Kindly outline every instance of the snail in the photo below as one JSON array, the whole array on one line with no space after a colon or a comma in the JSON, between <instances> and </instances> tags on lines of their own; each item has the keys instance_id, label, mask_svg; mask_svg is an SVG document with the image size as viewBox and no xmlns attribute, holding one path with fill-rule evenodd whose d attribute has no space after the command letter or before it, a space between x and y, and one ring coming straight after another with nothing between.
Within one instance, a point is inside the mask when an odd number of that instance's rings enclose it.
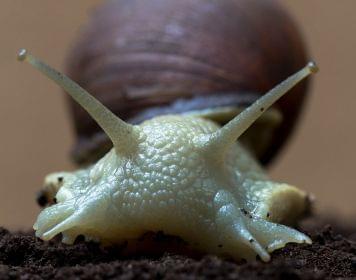
<instances>
[{"instance_id":1,"label":"snail","mask_svg":"<svg viewBox=\"0 0 356 280\"><path fill-rule=\"evenodd\" d=\"M68 76L92 94L119 117L132 124L138 124L155 116L167 114L189 113L202 116L215 121L222 125L231 119L277 83L304 66L307 62L305 48L297 28L289 16L276 1L242 0L179 0L116 0L106 1L96 9L90 18L89 24L83 28L68 57L67 70ZM279 101L256 122L239 140L257 158L265 165L269 162L287 139L294 127L306 95L306 84L304 81ZM110 140L80 106L69 100L75 130L77 135L77 141L72 154L75 162L84 165L93 163L111 149L112 145Z\"/></svg>"},{"instance_id":2,"label":"snail","mask_svg":"<svg viewBox=\"0 0 356 280\"><path fill-rule=\"evenodd\" d=\"M94 119L112 141L113 147L107 154L96 163L86 168L73 172L64 172L51 174L46 178L47 186L57 202L41 211L33 227L37 237L47 241L62 232L62 242L72 244L78 235L84 235L86 239L99 241L104 244L119 243L138 238L148 231L162 231L168 234L181 237L198 250L219 255L228 255L235 259L252 259L257 255L264 261L270 261L270 252L283 247L290 242L311 244L310 238L304 234L280 223L288 223L299 218L308 206L307 194L291 185L271 181L257 162L242 145L236 142L246 129L283 95L300 81L318 70L314 63L309 63L302 69L268 92L223 126L202 117L182 114L158 116L137 125L131 125L118 117L76 83L25 51L20 50L18 59L29 63L58 84Z\"/></svg>"}]
</instances>

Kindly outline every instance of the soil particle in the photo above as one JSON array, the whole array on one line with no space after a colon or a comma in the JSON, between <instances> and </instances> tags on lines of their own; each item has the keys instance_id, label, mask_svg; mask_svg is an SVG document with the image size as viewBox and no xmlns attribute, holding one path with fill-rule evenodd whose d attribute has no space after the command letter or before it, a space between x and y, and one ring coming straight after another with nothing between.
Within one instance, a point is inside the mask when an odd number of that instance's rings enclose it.
<instances>
[{"instance_id":1,"label":"soil particle","mask_svg":"<svg viewBox=\"0 0 356 280\"><path fill-rule=\"evenodd\" d=\"M313 245L306 245L290 244L284 248L273 253L271 262L265 263L258 260L250 262L235 262L218 258L214 256L202 256L188 257L181 254L163 253L157 253L149 255L122 256L118 247L104 248L95 243L86 243L80 239L72 246L61 244L58 238L50 242L44 242L35 238L33 232L21 233L12 233L0 227L0 279L140 279L336 279L356 279L356 243L347 237L355 235L356 231L347 228L339 231L337 226L322 226L316 222L303 228L313 239ZM162 238L157 238L157 243L161 242Z\"/></svg>"}]
</instances>

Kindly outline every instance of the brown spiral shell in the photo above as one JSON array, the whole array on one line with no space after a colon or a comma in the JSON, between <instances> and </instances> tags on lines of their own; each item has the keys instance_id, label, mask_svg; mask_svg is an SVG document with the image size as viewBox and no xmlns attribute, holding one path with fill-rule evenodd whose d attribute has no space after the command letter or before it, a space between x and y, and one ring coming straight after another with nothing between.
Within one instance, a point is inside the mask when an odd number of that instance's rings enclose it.
<instances>
[{"instance_id":1,"label":"brown spiral shell","mask_svg":"<svg viewBox=\"0 0 356 280\"><path fill-rule=\"evenodd\" d=\"M304 46L299 33L289 16L277 2L268 0L119 0L111 0L98 7L91 16L89 23L82 31L80 38L72 48L68 61L68 72L70 77L76 81L123 119L133 122L139 122L158 114L173 113L224 106L246 106L275 85L306 64L306 55ZM267 163L282 145L294 127L302 106L306 91L306 82L299 85L279 101L276 107L282 113L283 121L266 140L258 132L254 138L256 143L266 142L262 150L255 151L253 143L252 150L263 163ZM77 162L86 162L94 160L110 148L110 143L100 129L87 113L74 103L70 101L75 128L78 138L73 154Z\"/></svg>"}]
</instances>

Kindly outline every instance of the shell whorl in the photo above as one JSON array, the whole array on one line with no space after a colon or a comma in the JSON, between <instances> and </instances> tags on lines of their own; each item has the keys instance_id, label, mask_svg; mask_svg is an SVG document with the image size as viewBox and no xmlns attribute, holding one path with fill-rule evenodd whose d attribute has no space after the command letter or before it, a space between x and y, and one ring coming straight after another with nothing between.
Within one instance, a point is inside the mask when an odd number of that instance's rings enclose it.
<instances>
[{"instance_id":1,"label":"shell whorl","mask_svg":"<svg viewBox=\"0 0 356 280\"><path fill-rule=\"evenodd\" d=\"M244 108L256 100L259 96L302 67L307 61L303 43L294 24L282 8L275 1L238 0L216 1L194 0L151 0L115 0L106 2L96 9L71 52L68 59L68 74L117 115L130 122L138 123L153 116L168 113L175 113L198 108L220 106L215 100ZM268 144L259 150L255 142L251 144L253 152L264 162L269 161L291 132L301 109L305 94L306 83L303 83L275 105L282 113L283 121L267 140ZM97 150L104 150L95 158L100 158L101 154L110 148L99 128L76 103L70 102L78 139L74 152L77 161L83 161Z\"/></svg>"}]
</instances>

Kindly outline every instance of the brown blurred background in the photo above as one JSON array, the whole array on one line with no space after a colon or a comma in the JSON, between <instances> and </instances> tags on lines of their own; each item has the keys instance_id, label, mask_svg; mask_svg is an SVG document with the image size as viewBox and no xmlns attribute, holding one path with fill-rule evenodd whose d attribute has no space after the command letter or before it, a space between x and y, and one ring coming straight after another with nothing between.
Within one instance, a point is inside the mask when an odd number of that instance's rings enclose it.
<instances>
[{"instance_id":1,"label":"brown blurred background","mask_svg":"<svg viewBox=\"0 0 356 280\"><path fill-rule=\"evenodd\" d=\"M39 210L35 202L35 192L41 187L43 177L49 172L73 169L68 156L70 148L74 140L64 97L59 88L54 84L28 66L16 62L15 56L18 49L24 46L54 66L62 70L65 54L81 26L86 20L91 9L102 0L23 1L17 0L2 0L0 6L0 32L1 36L0 57L0 126L1 130L0 147L0 225L12 228L27 228L32 225ZM318 62L321 72L315 77L310 96L299 127L283 153L269 171L276 179L294 184L314 193L317 198L317 208L319 212L330 213L338 213L346 217L356 217L354 170L356 158L356 130L354 109L356 108L356 79L354 71L356 59L356 19L354 15L356 1L352 0L337 1L329 0L283 0L283 4L290 12L300 26L310 50L311 57Z\"/></svg>"}]
</instances>

